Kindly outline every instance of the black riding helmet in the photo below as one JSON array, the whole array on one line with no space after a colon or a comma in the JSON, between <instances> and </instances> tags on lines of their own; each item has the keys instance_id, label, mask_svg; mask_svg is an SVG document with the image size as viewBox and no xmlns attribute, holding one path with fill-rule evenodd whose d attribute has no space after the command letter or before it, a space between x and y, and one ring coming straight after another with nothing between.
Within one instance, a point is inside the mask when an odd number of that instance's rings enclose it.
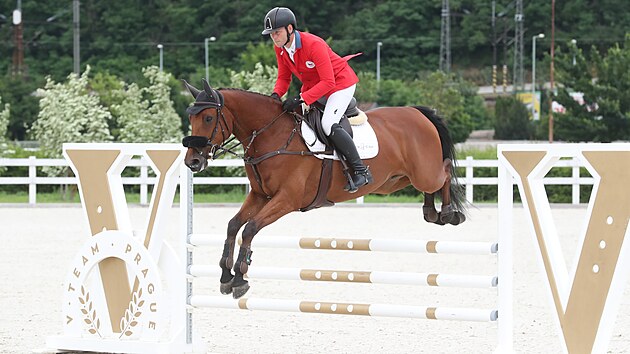
<instances>
[{"instance_id":1,"label":"black riding helmet","mask_svg":"<svg viewBox=\"0 0 630 354\"><path fill-rule=\"evenodd\" d=\"M262 31L262 35L268 35L273 31L279 28L285 28L292 23L294 30L297 26L296 18L293 12L289 9L285 7L275 7L267 13L264 19L264 30Z\"/></svg>"}]
</instances>

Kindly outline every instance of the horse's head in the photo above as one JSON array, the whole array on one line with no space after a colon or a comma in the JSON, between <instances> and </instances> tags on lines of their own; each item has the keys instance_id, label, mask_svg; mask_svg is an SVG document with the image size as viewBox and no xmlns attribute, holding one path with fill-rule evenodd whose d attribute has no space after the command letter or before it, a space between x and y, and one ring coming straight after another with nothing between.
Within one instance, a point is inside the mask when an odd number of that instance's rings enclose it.
<instances>
[{"instance_id":1,"label":"horse's head","mask_svg":"<svg viewBox=\"0 0 630 354\"><path fill-rule=\"evenodd\" d=\"M195 103L186 110L189 115L189 119L191 126L191 135L184 138L182 142L184 146L188 148L185 159L185 163L192 171L197 172L201 171L207 167L208 161L213 159L216 151L222 146L231 133L223 112L223 96L216 90L211 87L204 78L203 83L203 90L198 89L189 84L185 80L184 82L189 91L195 99Z\"/></svg>"}]
</instances>

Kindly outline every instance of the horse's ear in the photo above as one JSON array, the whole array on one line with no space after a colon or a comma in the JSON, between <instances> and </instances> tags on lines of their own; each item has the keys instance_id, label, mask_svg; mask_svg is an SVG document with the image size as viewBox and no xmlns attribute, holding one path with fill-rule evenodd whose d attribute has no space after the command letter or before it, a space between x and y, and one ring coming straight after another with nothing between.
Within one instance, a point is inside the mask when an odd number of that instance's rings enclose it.
<instances>
[{"instance_id":1,"label":"horse's ear","mask_svg":"<svg viewBox=\"0 0 630 354\"><path fill-rule=\"evenodd\" d=\"M216 90L213 89L205 79L202 79L203 86L204 90L209 96L213 98L214 102L219 103L217 104L221 103L220 100L220 99L216 91Z\"/></svg>"},{"instance_id":2,"label":"horse's ear","mask_svg":"<svg viewBox=\"0 0 630 354\"><path fill-rule=\"evenodd\" d=\"M198 89L189 84L186 80L182 79L182 80L189 91L194 98L196 99L199 94L202 91Z\"/></svg>"},{"instance_id":3,"label":"horse's ear","mask_svg":"<svg viewBox=\"0 0 630 354\"><path fill-rule=\"evenodd\" d=\"M202 78L203 87L204 91L209 94L211 94L213 91L212 87L209 84L206 80L205 77L203 80Z\"/></svg>"}]
</instances>

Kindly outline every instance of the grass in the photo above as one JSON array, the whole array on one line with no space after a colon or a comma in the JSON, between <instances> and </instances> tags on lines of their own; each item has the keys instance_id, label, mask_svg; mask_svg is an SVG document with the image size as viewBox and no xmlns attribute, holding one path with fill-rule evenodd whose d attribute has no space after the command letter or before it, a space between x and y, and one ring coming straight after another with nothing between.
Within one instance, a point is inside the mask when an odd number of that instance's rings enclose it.
<instances>
[{"instance_id":1,"label":"grass","mask_svg":"<svg viewBox=\"0 0 630 354\"><path fill-rule=\"evenodd\" d=\"M245 198L245 194L241 192L229 192L231 193L211 194L194 194L194 203L242 203ZM386 196L375 195L369 195L365 197L365 203L418 203L422 200L417 196L393 195ZM44 204L49 203L80 203L79 195L76 192L71 200L69 196L64 198L62 194L58 192L52 193L37 193L36 202ZM0 203L8 203L23 204L28 203L28 192L18 192L14 193L0 192ZM140 197L139 193L127 193L126 198L128 203L136 204L140 202ZM179 193L175 197L175 201L179 202ZM354 203L354 201L350 201L347 203Z\"/></svg>"}]
</instances>

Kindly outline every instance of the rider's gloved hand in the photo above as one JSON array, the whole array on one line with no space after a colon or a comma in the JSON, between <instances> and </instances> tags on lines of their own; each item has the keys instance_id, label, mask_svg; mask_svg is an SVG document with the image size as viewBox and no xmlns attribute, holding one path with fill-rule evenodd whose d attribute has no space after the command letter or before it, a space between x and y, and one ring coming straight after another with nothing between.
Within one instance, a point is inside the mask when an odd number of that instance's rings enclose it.
<instances>
[{"instance_id":1,"label":"rider's gloved hand","mask_svg":"<svg viewBox=\"0 0 630 354\"><path fill-rule=\"evenodd\" d=\"M292 111L300 105L303 101L300 95L298 95L292 98L289 98L283 102L282 106L283 110L288 111Z\"/></svg>"},{"instance_id":2,"label":"rider's gloved hand","mask_svg":"<svg viewBox=\"0 0 630 354\"><path fill-rule=\"evenodd\" d=\"M281 101L281 99L279 95L275 92L274 92L269 96L272 97L274 99L279 100L277 101Z\"/></svg>"}]
</instances>

